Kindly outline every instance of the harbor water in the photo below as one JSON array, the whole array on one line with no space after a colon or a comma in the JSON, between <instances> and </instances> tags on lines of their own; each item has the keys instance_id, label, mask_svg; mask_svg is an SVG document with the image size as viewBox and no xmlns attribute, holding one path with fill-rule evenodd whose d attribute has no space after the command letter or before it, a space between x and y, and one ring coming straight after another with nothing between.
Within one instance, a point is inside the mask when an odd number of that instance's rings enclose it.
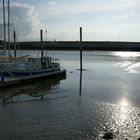
<instances>
[{"instance_id":1,"label":"harbor water","mask_svg":"<svg viewBox=\"0 0 140 140\"><path fill-rule=\"evenodd\" d=\"M136 140L140 138L140 52L109 52L87 51L83 51L83 67L84 71L79 71L80 65L80 56L78 51L47 51L47 55L59 59L61 65L61 69L66 69L67 71L66 77L60 77L53 79L45 79L40 82L36 82L30 85L22 86L14 88L0 90L0 139L5 140L72 140L118 139L121 140L125 139ZM30 54L35 56L39 53L36 51L22 51L26 55Z\"/></svg>"}]
</instances>

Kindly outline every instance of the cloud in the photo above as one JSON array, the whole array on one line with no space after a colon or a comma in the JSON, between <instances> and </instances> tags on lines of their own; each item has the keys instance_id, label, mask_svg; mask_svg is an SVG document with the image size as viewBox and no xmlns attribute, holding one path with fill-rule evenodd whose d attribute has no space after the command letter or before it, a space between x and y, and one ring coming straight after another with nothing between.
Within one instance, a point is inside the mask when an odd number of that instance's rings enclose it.
<instances>
[{"instance_id":1,"label":"cloud","mask_svg":"<svg viewBox=\"0 0 140 140\"><path fill-rule=\"evenodd\" d=\"M65 0L59 0L59 2L52 1L53 3L57 3L53 6L43 4L41 7L43 7L39 10L42 10L50 15L65 15L72 14L89 13L93 12L95 13L100 12L98 13L105 12L121 12L130 10L135 8L140 2L137 0L106 0L108 1L102 0L83 0L73 0L69 1Z\"/></svg>"},{"instance_id":2,"label":"cloud","mask_svg":"<svg viewBox=\"0 0 140 140\"><path fill-rule=\"evenodd\" d=\"M44 26L41 22L39 18L38 13L36 12L34 7L30 5L18 3L11 3L11 9L10 7L11 13L11 20L14 25L14 29L15 28L18 39L18 40L22 41L20 40L39 40L40 37L39 32L42 27L43 30ZM2 37L2 35L3 31L0 32L0 37ZM0 20L1 24L2 22L2 20L1 20ZM2 31L2 27L1 25L1 29ZM3 18L1 17L0 18L1 19ZM0 17L1 16L2 16L1 14Z\"/></svg>"},{"instance_id":3,"label":"cloud","mask_svg":"<svg viewBox=\"0 0 140 140\"><path fill-rule=\"evenodd\" d=\"M11 10L13 14L12 17L18 36L19 40L39 40L39 32L40 28L47 29L48 40L55 40L53 39L62 40L79 40L79 27L82 26L83 28L83 40L117 40L120 33L122 40L129 41L140 41L139 37L140 35L140 28L138 24L140 22L140 18L138 18L140 15L140 9L139 11L140 4L140 0L46 0L40 1L30 1L30 4L12 3ZM0 20L1 22L1 17ZM1 31L1 26L0 29Z\"/></svg>"},{"instance_id":4,"label":"cloud","mask_svg":"<svg viewBox=\"0 0 140 140\"><path fill-rule=\"evenodd\" d=\"M118 37L120 33L122 37L122 40L129 41L139 41L140 32L140 28L138 24L140 21L139 17L140 15L140 9L139 11L140 1L138 0L97 0L73 0L69 1L59 0L60 1L54 4L56 5L50 6L45 7L43 5L41 10L43 10L42 15L43 17L43 13L47 18L46 19L46 23L48 23L48 27L53 33L55 37L59 32L58 38L60 38L60 40L67 40L68 38L71 40L77 40L76 32L79 32L79 27L82 26L85 31L83 35L85 40L118 40Z\"/></svg>"},{"instance_id":5,"label":"cloud","mask_svg":"<svg viewBox=\"0 0 140 140\"><path fill-rule=\"evenodd\" d=\"M47 4L50 6L56 5L55 4L56 2L55 1L51 1Z\"/></svg>"}]
</instances>

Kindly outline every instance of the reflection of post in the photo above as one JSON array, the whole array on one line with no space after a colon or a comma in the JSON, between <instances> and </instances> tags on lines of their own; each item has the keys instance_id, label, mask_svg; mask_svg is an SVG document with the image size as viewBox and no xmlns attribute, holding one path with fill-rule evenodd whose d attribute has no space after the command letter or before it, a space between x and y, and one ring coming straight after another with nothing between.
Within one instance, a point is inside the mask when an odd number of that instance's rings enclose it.
<instances>
[{"instance_id":1,"label":"reflection of post","mask_svg":"<svg viewBox=\"0 0 140 140\"><path fill-rule=\"evenodd\" d=\"M79 96L81 96L82 92L82 69L80 72L80 79L79 92Z\"/></svg>"},{"instance_id":2,"label":"reflection of post","mask_svg":"<svg viewBox=\"0 0 140 140\"><path fill-rule=\"evenodd\" d=\"M82 43L82 27L80 27L80 70L84 70L82 68L82 46L83 48Z\"/></svg>"}]
</instances>

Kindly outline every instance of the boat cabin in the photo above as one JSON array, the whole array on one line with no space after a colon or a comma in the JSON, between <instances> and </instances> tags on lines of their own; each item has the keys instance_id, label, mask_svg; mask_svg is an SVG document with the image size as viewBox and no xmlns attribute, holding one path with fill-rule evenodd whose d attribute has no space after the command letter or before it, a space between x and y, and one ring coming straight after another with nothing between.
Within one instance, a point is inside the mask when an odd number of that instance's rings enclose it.
<instances>
[{"instance_id":1,"label":"boat cabin","mask_svg":"<svg viewBox=\"0 0 140 140\"><path fill-rule=\"evenodd\" d=\"M52 67L52 58L50 57L42 57L40 58L28 58L24 59L24 60L23 64L22 62L16 66L16 69L21 70L22 69L23 70L27 69L25 70L32 70L43 69L47 69Z\"/></svg>"}]
</instances>

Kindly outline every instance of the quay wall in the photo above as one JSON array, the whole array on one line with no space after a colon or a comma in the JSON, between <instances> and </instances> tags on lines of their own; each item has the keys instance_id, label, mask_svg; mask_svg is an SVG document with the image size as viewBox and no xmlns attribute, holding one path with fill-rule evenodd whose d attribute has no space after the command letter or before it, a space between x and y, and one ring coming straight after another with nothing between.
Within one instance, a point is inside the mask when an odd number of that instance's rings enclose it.
<instances>
[{"instance_id":1,"label":"quay wall","mask_svg":"<svg viewBox=\"0 0 140 140\"><path fill-rule=\"evenodd\" d=\"M113 51L140 51L140 42L120 42L98 41L83 41L82 44L78 41L46 41L48 42L43 42L43 48L49 50L79 50L82 45L83 50L90 50ZM41 49L41 43L36 41L37 42L19 42L17 46L18 49L29 50L36 50ZM13 43L11 43L11 47L13 50L14 46Z\"/></svg>"}]
</instances>

